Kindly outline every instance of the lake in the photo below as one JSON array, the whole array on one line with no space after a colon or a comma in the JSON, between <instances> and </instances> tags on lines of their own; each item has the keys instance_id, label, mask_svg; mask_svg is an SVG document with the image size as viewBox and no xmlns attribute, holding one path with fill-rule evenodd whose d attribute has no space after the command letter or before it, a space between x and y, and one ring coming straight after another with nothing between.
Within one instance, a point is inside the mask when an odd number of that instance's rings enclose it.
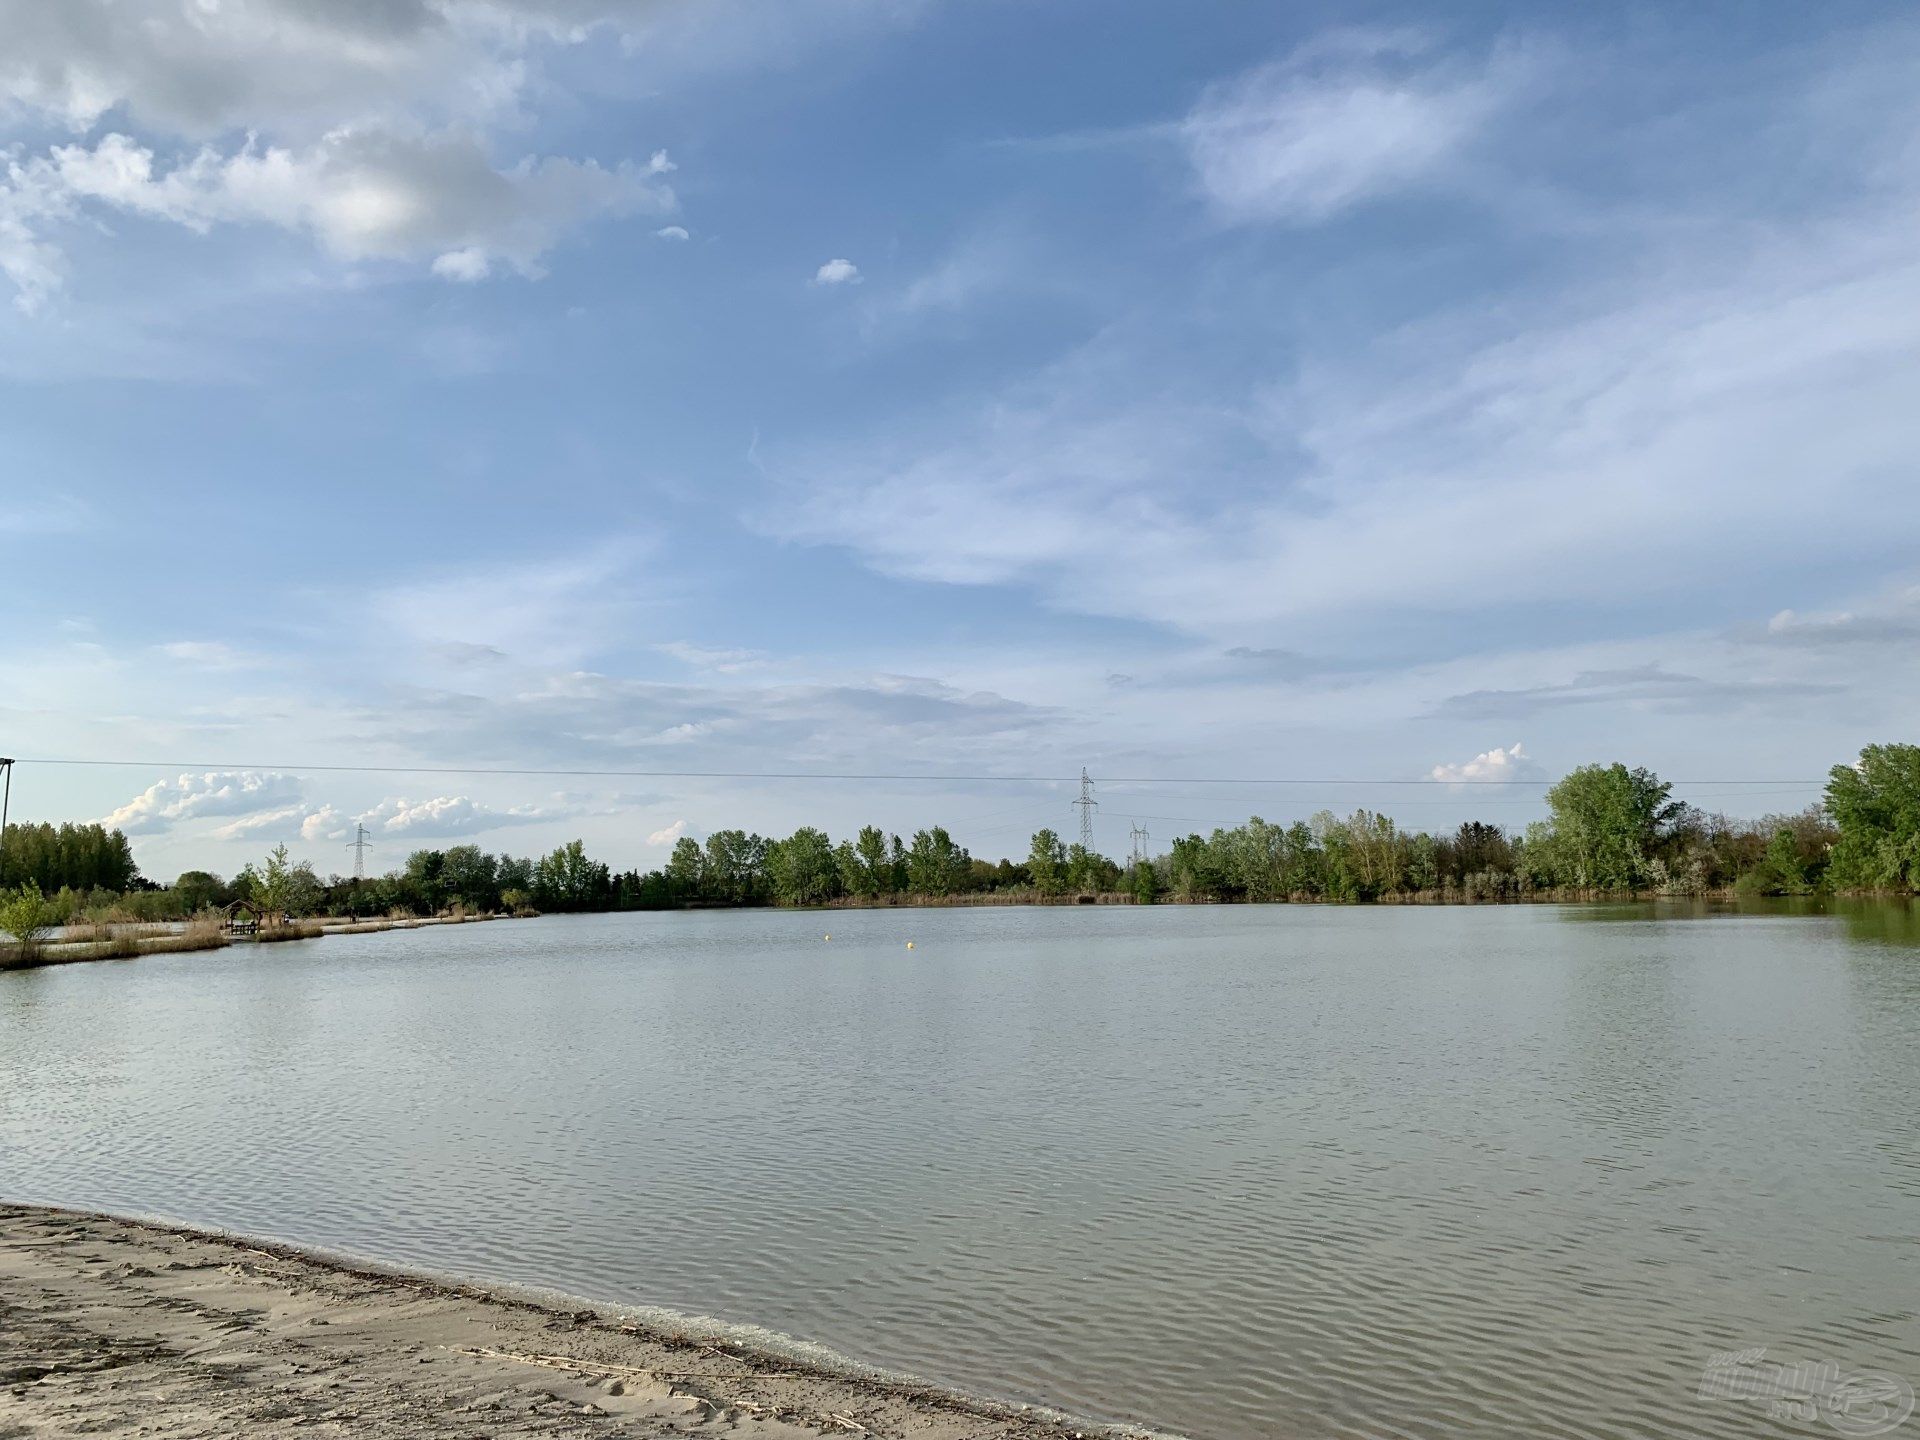
<instances>
[{"instance_id":1,"label":"lake","mask_svg":"<svg viewBox=\"0 0 1920 1440\"><path fill-rule=\"evenodd\" d=\"M1910 907L1861 905L1804 915L1623 907L1201 907L704 913L571 917L407 931L0 974L0 1197L164 1215L491 1279L754 1324L974 1392L1205 1436L1797 1436L1871 1433L1853 1419L1794 1418L1711 1382L1717 1355L1765 1346L1766 1359L1920 1381L1920 929Z\"/></svg>"}]
</instances>

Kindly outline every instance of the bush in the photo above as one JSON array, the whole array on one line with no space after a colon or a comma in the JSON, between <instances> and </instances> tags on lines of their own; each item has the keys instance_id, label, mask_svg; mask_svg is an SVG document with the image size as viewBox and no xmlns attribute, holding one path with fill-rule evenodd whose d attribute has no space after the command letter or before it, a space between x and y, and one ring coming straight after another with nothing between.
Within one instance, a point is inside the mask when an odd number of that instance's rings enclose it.
<instances>
[{"instance_id":1,"label":"bush","mask_svg":"<svg viewBox=\"0 0 1920 1440\"><path fill-rule=\"evenodd\" d=\"M28 882L0 897L0 930L15 937L23 957L30 957L36 954L46 938L60 924L60 915L54 902L43 895L36 883Z\"/></svg>"}]
</instances>

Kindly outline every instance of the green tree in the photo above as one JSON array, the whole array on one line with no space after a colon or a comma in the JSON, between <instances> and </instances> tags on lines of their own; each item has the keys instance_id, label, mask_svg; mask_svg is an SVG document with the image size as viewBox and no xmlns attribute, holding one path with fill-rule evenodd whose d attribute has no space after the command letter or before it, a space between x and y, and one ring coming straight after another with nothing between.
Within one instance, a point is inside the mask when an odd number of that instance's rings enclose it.
<instances>
[{"instance_id":1,"label":"green tree","mask_svg":"<svg viewBox=\"0 0 1920 1440\"><path fill-rule=\"evenodd\" d=\"M682 836L676 841L665 869L666 877L676 900L683 902L705 898L706 856L699 842L689 836Z\"/></svg>"},{"instance_id":2,"label":"green tree","mask_svg":"<svg viewBox=\"0 0 1920 1440\"><path fill-rule=\"evenodd\" d=\"M190 916L218 904L226 888L218 875L201 870L190 870L182 873L175 881L174 888L182 911Z\"/></svg>"},{"instance_id":3,"label":"green tree","mask_svg":"<svg viewBox=\"0 0 1920 1440\"><path fill-rule=\"evenodd\" d=\"M56 905L44 895L36 883L28 882L0 895L0 931L15 936L23 958L34 958L47 937L60 922Z\"/></svg>"},{"instance_id":4,"label":"green tree","mask_svg":"<svg viewBox=\"0 0 1920 1440\"><path fill-rule=\"evenodd\" d=\"M1826 790L1826 807L1838 831L1829 872L1834 885L1844 889L1920 890L1920 746L1909 744L1877 744L1864 747L1856 764L1834 766Z\"/></svg>"},{"instance_id":5,"label":"green tree","mask_svg":"<svg viewBox=\"0 0 1920 1440\"><path fill-rule=\"evenodd\" d=\"M1161 891L1160 880L1153 862L1148 860L1133 867L1131 879L1133 892L1136 902L1143 905L1156 903Z\"/></svg>"},{"instance_id":6,"label":"green tree","mask_svg":"<svg viewBox=\"0 0 1920 1440\"><path fill-rule=\"evenodd\" d=\"M1656 849L1671 826L1684 815L1684 807L1670 800L1670 787L1650 771L1617 764L1579 766L1547 792L1551 818L1543 828L1529 827L1528 862L1547 883L1587 890L1628 890L1644 882Z\"/></svg>"},{"instance_id":7,"label":"green tree","mask_svg":"<svg viewBox=\"0 0 1920 1440\"><path fill-rule=\"evenodd\" d=\"M861 872L853 893L869 898L896 890L894 865L885 834L877 827L869 825L861 828L854 845Z\"/></svg>"},{"instance_id":8,"label":"green tree","mask_svg":"<svg viewBox=\"0 0 1920 1440\"><path fill-rule=\"evenodd\" d=\"M450 900L456 900L474 911L489 911L496 908L499 900L496 859L475 845L467 844L452 847L444 853L439 876L444 892Z\"/></svg>"},{"instance_id":9,"label":"green tree","mask_svg":"<svg viewBox=\"0 0 1920 1440\"><path fill-rule=\"evenodd\" d=\"M257 874L252 899L271 915L288 915L295 894L295 881L287 847L283 842L270 852Z\"/></svg>"},{"instance_id":10,"label":"green tree","mask_svg":"<svg viewBox=\"0 0 1920 1440\"><path fill-rule=\"evenodd\" d=\"M970 860L965 850L955 845L947 831L937 825L930 829L917 832L906 854L907 885L914 893L930 896L945 896L961 888L970 867Z\"/></svg>"},{"instance_id":11,"label":"green tree","mask_svg":"<svg viewBox=\"0 0 1920 1440\"><path fill-rule=\"evenodd\" d=\"M766 863L768 843L763 837L734 829L714 832L707 841L705 880L710 897L730 904L741 905L754 903L766 894Z\"/></svg>"},{"instance_id":12,"label":"green tree","mask_svg":"<svg viewBox=\"0 0 1920 1440\"><path fill-rule=\"evenodd\" d=\"M1027 865L1033 886L1042 895L1057 895L1065 888L1067 858L1065 846L1056 832L1049 828L1044 828L1033 834Z\"/></svg>"},{"instance_id":13,"label":"green tree","mask_svg":"<svg viewBox=\"0 0 1920 1440\"><path fill-rule=\"evenodd\" d=\"M1075 842L1068 848L1066 867L1068 887L1077 893L1103 893L1111 890L1120 877L1118 867L1108 858Z\"/></svg>"},{"instance_id":14,"label":"green tree","mask_svg":"<svg viewBox=\"0 0 1920 1440\"><path fill-rule=\"evenodd\" d=\"M410 853L399 878L400 885L407 897L408 906L417 913L429 915L437 914L449 899L445 878L445 852L433 849L422 849Z\"/></svg>"},{"instance_id":15,"label":"green tree","mask_svg":"<svg viewBox=\"0 0 1920 1440\"><path fill-rule=\"evenodd\" d=\"M769 847L766 864L773 894L780 903L794 905L819 905L837 894L839 874L830 837L815 827L802 827L792 836Z\"/></svg>"},{"instance_id":16,"label":"green tree","mask_svg":"<svg viewBox=\"0 0 1920 1440\"><path fill-rule=\"evenodd\" d=\"M586 856L582 840L574 839L537 861L534 872L534 894L536 902L543 910L576 911L602 908L610 902L612 894L609 867Z\"/></svg>"}]
</instances>

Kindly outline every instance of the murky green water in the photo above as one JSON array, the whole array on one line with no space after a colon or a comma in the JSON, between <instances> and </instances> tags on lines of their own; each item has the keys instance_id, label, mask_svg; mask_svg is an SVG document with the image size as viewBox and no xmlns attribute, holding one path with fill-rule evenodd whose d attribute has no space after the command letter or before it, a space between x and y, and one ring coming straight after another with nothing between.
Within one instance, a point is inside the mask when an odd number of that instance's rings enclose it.
<instances>
[{"instance_id":1,"label":"murky green water","mask_svg":"<svg viewBox=\"0 0 1920 1440\"><path fill-rule=\"evenodd\" d=\"M1920 1380L1920 931L1906 906L1791 917L1594 908L1171 908L598 916L440 929L0 975L0 1195L171 1215L467 1273L757 1323L973 1390L1211 1436L1718 1436L1859 1434L1701 1385L1715 1353L1765 1346L1768 1358Z\"/></svg>"}]
</instances>

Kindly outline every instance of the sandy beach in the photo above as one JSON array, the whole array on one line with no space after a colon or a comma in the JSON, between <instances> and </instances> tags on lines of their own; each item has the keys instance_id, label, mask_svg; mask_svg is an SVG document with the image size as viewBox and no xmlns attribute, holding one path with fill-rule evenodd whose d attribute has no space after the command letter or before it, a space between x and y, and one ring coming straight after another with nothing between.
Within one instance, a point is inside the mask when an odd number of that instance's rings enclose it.
<instances>
[{"instance_id":1,"label":"sandy beach","mask_svg":"<svg viewBox=\"0 0 1920 1440\"><path fill-rule=\"evenodd\" d=\"M0 1204L0 1437L129 1435L187 1437L351 1435L357 1437L722 1434L756 1440L831 1434L937 1440L1090 1435L1036 1414L969 1402L941 1392L827 1372L713 1337L678 1335L624 1321L613 1309L569 1309L480 1288L338 1262L285 1247L102 1216Z\"/></svg>"}]
</instances>

